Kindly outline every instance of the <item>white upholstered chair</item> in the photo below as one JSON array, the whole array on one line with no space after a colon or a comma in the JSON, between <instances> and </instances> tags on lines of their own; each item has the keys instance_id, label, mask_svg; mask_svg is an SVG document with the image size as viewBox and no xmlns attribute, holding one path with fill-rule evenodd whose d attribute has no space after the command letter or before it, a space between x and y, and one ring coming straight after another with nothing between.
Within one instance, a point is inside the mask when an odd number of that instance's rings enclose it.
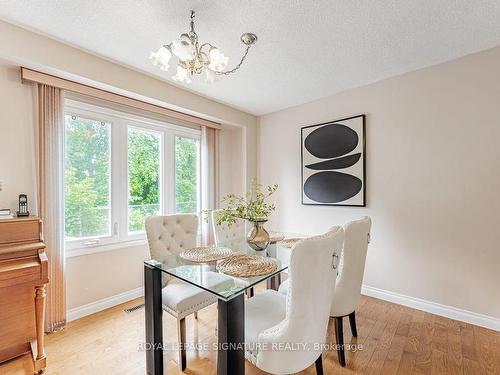
<instances>
[{"instance_id":1,"label":"white upholstered chair","mask_svg":"<svg viewBox=\"0 0 500 375\"><path fill-rule=\"evenodd\" d=\"M168 262L169 255L175 254L196 246L198 223L198 215L190 214L178 214L180 215L157 216L148 217L145 222L147 236L151 258L161 262ZM185 344L186 329L185 322L186 317L216 302L217 298L212 294L199 288L164 274L162 282L162 308L177 319L178 339L180 344ZM179 366L182 372L186 367L186 354L184 345L180 345L179 354ZM214 284L218 282L216 273L214 273Z\"/></svg>"},{"instance_id":2,"label":"white upholstered chair","mask_svg":"<svg viewBox=\"0 0 500 375\"><path fill-rule=\"evenodd\" d=\"M357 337L357 333L355 313L359 303L367 253L368 244L370 239L371 221L370 217L364 217L358 220L347 223L344 227L345 235L344 244L340 262L337 280L330 315L335 321L335 328L339 362L343 366L345 366L345 360L343 332L343 318L348 316L353 337Z\"/></svg>"},{"instance_id":3,"label":"white upholstered chair","mask_svg":"<svg viewBox=\"0 0 500 375\"><path fill-rule=\"evenodd\" d=\"M211 220L215 243L216 246L226 247L236 251L238 251L247 247L246 236L247 235L246 228L246 220L238 219L229 227L225 222L218 226L217 221L217 215L221 214L221 209L211 211ZM246 291L247 297L253 297L254 293L254 288L250 288Z\"/></svg>"},{"instance_id":4,"label":"white upholstered chair","mask_svg":"<svg viewBox=\"0 0 500 375\"><path fill-rule=\"evenodd\" d=\"M246 247L246 221L239 219L233 224L229 227L226 223L222 223L221 225L217 225L217 216L220 214L221 210L215 210L211 212L211 219L214 236L216 245L230 248L236 250L238 250Z\"/></svg>"},{"instance_id":5,"label":"white upholstered chair","mask_svg":"<svg viewBox=\"0 0 500 375\"><path fill-rule=\"evenodd\" d=\"M245 312L245 334L247 346L246 357L261 370L274 374L287 374L299 372L316 362L316 372L322 375L322 350L313 344L325 344L330 313L331 303L336 280L336 260L342 249L343 237L343 228L335 227L326 234L305 239L297 243L292 249L289 269L291 277L290 286L286 295L270 289L246 301ZM293 351L282 350L276 351L271 348L276 344L303 344L312 345L305 350Z\"/></svg>"},{"instance_id":6,"label":"white upholstered chair","mask_svg":"<svg viewBox=\"0 0 500 375\"><path fill-rule=\"evenodd\" d=\"M339 362L343 366L345 366L345 358L343 334L343 318L349 316L352 335L357 338L357 332L355 314L360 298L362 283L371 228L371 220L368 216L361 219L344 224L345 238L338 271L337 281L332 302L330 316L334 318ZM280 287L279 291L284 294L288 292L290 282L288 278Z\"/></svg>"}]
</instances>

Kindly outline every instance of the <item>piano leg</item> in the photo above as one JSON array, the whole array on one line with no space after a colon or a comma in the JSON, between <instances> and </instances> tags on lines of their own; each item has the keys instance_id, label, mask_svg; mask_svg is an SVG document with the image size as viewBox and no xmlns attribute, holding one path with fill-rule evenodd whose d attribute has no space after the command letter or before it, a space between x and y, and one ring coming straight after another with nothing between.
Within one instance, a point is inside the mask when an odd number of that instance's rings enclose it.
<instances>
[{"instance_id":1,"label":"piano leg","mask_svg":"<svg viewBox=\"0 0 500 375\"><path fill-rule=\"evenodd\" d=\"M46 374L46 356L44 348L44 331L45 311L46 289L46 285L35 286L35 311L36 333L36 355L33 351L35 374L40 374L38 375Z\"/></svg>"}]
</instances>

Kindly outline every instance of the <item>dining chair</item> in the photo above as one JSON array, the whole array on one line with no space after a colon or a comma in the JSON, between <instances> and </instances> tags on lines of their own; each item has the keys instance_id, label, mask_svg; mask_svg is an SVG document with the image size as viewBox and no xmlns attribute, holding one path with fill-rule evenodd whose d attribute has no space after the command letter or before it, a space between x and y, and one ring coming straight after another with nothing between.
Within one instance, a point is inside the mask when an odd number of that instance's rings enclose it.
<instances>
[{"instance_id":1,"label":"dining chair","mask_svg":"<svg viewBox=\"0 0 500 375\"><path fill-rule=\"evenodd\" d=\"M334 319L338 358L341 366L345 367L345 358L343 332L343 318L348 316L353 337L357 337L357 332L355 312L359 302L369 240L370 240L371 220L368 216L361 219L347 223L344 227L345 236L342 253L340 259L337 279L330 315ZM286 294L289 288L290 282L290 278L280 285L279 291L283 294Z\"/></svg>"},{"instance_id":2,"label":"dining chair","mask_svg":"<svg viewBox=\"0 0 500 375\"><path fill-rule=\"evenodd\" d=\"M215 243L216 246L226 247L236 251L238 251L247 247L246 236L247 235L246 228L246 220L238 219L229 227L227 223L217 224L217 217L221 214L222 210L218 209L211 212L211 220ZM246 290L246 295L250 298L254 296L254 289L253 287Z\"/></svg>"},{"instance_id":3,"label":"dining chair","mask_svg":"<svg viewBox=\"0 0 500 375\"><path fill-rule=\"evenodd\" d=\"M274 374L287 374L299 372L315 363L317 375L323 375L321 344L325 343L332 299L336 281L337 260L342 248L344 233L342 227L334 227L324 235L307 238L296 243L292 249L289 270L292 276L289 289L286 295L270 289L246 301L245 316L246 357L261 370ZM284 346L301 348L298 350L273 350ZM310 345L302 348L302 344Z\"/></svg>"},{"instance_id":4,"label":"dining chair","mask_svg":"<svg viewBox=\"0 0 500 375\"><path fill-rule=\"evenodd\" d=\"M154 216L146 218L145 224L151 259L167 264L171 256L196 246L198 223L198 216L194 214L177 214L179 215ZM164 310L177 319L177 325L179 348L179 368L183 371L186 367L186 352L185 348L186 332L185 318L191 314L195 314L202 309L218 301L216 296L199 288L164 274L162 281L162 306ZM213 280L207 281L215 284L225 279L218 280L216 272L212 274Z\"/></svg>"},{"instance_id":5,"label":"dining chair","mask_svg":"<svg viewBox=\"0 0 500 375\"><path fill-rule=\"evenodd\" d=\"M246 240L246 225L245 221L241 219L237 219L235 223L230 226L227 225L227 223L223 223L220 225L217 224L217 217L221 214L222 210L218 209L211 212L211 220L214 237L216 245L226 247L237 250L247 247Z\"/></svg>"},{"instance_id":6,"label":"dining chair","mask_svg":"<svg viewBox=\"0 0 500 375\"><path fill-rule=\"evenodd\" d=\"M355 312L358 306L360 298L368 245L370 240L371 220L368 216L361 219L350 222L344 226L345 236L343 248L339 265L337 280L332 303L330 315L334 319L339 363L344 367L346 363L345 359L343 329L343 318L348 316L353 337L357 337L357 332Z\"/></svg>"}]
</instances>

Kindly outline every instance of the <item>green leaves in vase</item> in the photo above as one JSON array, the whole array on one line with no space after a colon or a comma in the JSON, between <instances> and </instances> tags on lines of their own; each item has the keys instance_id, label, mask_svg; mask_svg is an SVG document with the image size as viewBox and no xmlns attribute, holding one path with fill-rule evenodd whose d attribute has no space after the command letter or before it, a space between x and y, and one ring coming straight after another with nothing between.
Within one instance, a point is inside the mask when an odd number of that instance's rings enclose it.
<instances>
[{"instance_id":1,"label":"green leaves in vase","mask_svg":"<svg viewBox=\"0 0 500 375\"><path fill-rule=\"evenodd\" d=\"M262 221L267 221L270 215L276 208L273 203L266 203L270 196L274 194L278 189L278 185L276 184L268 186L263 192L262 185L255 180L252 180L251 189L245 196L242 196L230 193L225 196L222 201L225 207L221 209L216 218L216 224L221 226L224 222L229 228L239 219L241 219L255 222Z\"/></svg>"}]
</instances>

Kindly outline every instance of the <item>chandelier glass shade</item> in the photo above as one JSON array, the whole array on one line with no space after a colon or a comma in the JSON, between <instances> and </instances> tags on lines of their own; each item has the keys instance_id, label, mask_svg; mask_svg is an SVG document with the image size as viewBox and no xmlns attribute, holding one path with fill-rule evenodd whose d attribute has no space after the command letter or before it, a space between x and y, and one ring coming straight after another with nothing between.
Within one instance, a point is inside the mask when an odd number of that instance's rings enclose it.
<instances>
[{"instance_id":1,"label":"chandelier glass shade","mask_svg":"<svg viewBox=\"0 0 500 375\"><path fill-rule=\"evenodd\" d=\"M153 65L164 71L168 71L170 67L169 63L174 56L178 59L177 64L176 73L172 78L176 81L190 84L192 75L199 75L205 72L205 78L207 82L214 82L218 76L231 74L238 70L241 66L246 58L250 48L257 40L257 36L252 33L244 33L240 39L246 48L240 62L233 69L227 70L229 59L214 45L210 43L199 43L198 36L194 29L194 11L191 12L190 32L181 34L179 38L174 40L168 44L162 46L155 52L151 52L149 57Z\"/></svg>"}]
</instances>

